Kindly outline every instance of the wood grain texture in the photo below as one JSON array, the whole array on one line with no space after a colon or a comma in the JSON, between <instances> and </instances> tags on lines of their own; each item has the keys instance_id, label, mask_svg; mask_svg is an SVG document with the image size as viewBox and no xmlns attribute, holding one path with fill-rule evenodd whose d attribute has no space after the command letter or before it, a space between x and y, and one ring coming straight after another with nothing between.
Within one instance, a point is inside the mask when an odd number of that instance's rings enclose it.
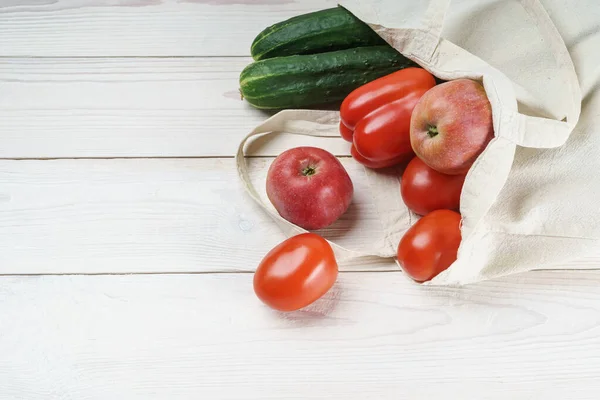
<instances>
[{"instance_id":1,"label":"wood grain texture","mask_svg":"<svg viewBox=\"0 0 600 400\"><path fill-rule=\"evenodd\" d=\"M10 59L1 60L0 70L0 158L121 157L142 157L233 156L241 139L250 131L273 114L256 110L240 98L238 81L240 72L252 59L246 58L154 59ZM338 155L349 155L349 145L341 139L314 138L285 135L285 137L272 136L256 142L252 149L253 154L275 156L284 149L301 145L315 145L325 148Z\"/></svg>"},{"instance_id":2,"label":"wood grain texture","mask_svg":"<svg viewBox=\"0 0 600 400\"><path fill-rule=\"evenodd\" d=\"M0 273L104 273L252 271L267 251L285 238L272 220L247 197L237 176L233 159L123 159L117 160L86 160L0 161ZM320 233L342 245L359 250L383 238L381 223L374 209L364 169L351 159L341 159L356 185L353 204L340 220ZM250 159L253 181L267 202L264 186L266 172L272 159ZM363 261L342 266L349 270L398 270L393 262L382 260L367 262Z\"/></svg>"},{"instance_id":3,"label":"wood grain texture","mask_svg":"<svg viewBox=\"0 0 600 400\"><path fill-rule=\"evenodd\" d=\"M478 400L597 399L600 392L600 274L588 272L539 272L455 289L420 287L398 272L379 273L342 273L333 289L325 297L303 311L286 314L275 313L259 303L252 292L252 274L215 275L0 277L0 398L37 400L74 399L82 400L225 399L444 399Z\"/></svg>"},{"instance_id":4,"label":"wood grain texture","mask_svg":"<svg viewBox=\"0 0 600 400\"><path fill-rule=\"evenodd\" d=\"M264 254L284 238L276 224L246 196L237 176L233 159L131 159L91 160L0 161L0 274L69 273L125 273L253 271ZM383 238L382 226L374 207L364 169L351 159L345 157L342 161L352 178L355 188L353 203L346 214L330 227L318 233L346 247L362 251ZM250 160L251 178L267 203L264 187L266 172L272 159L258 158ZM342 266L342 270L398 270L393 262L378 259L357 261ZM595 256L569 263L570 268L600 268L600 251Z\"/></svg>"},{"instance_id":5,"label":"wood grain texture","mask_svg":"<svg viewBox=\"0 0 600 400\"><path fill-rule=\"evenodd\" d=\"M0 1L0 56L165 56L249 56L251 41L262 30L272 24L303 13L336 6L336 2L331 0L8 0Z\"/></svg>"}]
</instances>

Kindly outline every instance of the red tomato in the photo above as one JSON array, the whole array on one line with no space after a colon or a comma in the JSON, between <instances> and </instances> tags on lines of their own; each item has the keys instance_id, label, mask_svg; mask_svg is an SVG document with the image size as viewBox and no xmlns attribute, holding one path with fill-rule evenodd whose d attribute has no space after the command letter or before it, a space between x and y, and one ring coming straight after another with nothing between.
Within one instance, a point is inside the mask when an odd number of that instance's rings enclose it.
<instances>
[{"instance_id":1,"label":"red tomato","mask_svg":"<svg viewBox=\"0 0 600 400\"><path fill-rule=\"evenodd\" d=\"M401 193L404 203L414 212L421 215L425 215L435 210L442 209L458 210L460 203L460 197L466 174L458 175L448 175L438 172L427 165L419 157L414 157L408 164L402 176L401 185Z\"/></svg>"},{"instance_id":2,"label":"red tomato","mask_svg":"<svg viewBox=\"0 0 600 400\"><path fill-rule=\"evenodd\" d=\"M459 213L449 210L436 210L419 219L405 234L399 243L397 256L400 264L404 271L413 279L418 282L422 282L430 280L441 272L447 269L457 258L457 254L461 239L460 225L461 217Z\"/></svg>"},{"instance_id":3,"label":"red tomato","mask_svg":"<svg viewBox=\"0 0 600 400\"><path fill-rule=\"evenodd\" d=\"M322 296L333 286L338 274L338 266L332 248L325 239L315 233L304 233L292 237L284 241L272 249L263 259L259 265L254 276L254 291L261 301L274 309L282 311L291 311L300 309L312 303Z\"/></svg>"}]
</instances>

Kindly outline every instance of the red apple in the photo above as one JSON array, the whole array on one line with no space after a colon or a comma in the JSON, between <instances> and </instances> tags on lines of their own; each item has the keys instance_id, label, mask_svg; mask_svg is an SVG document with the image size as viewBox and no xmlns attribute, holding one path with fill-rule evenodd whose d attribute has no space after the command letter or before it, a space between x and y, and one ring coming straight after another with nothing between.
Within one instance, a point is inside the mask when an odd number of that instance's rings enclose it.
<instances>
[{"instance_id":1,"label":"red apple","mask_svg":"<svg viewBox=\"0 0 600 400\"><path fill-rule=\"evenodd\" d=\"M267 175L266 190L268 197L280 215L285 219L307 230L314 230L323 228L335 222L349 207L353 194L353 184L348 174L338 159L330 153L322 149L313 147L298 147L285 151L272 162Z\"/></svg>"},{"instance_id":2,"label":"red apple","mask_svg":"<svg viewBox=\"0 0 600 400\"><path fill-rule=\"evenodd\" d=\"M423 160L430 167L444 174L463 174L467 172L476 159L480 155L494 135L493 128L491 106L482 85L475 81L468 79L458 79L440 84L427 91L421 98L414 109L411 118L411 127L410 132L411 144L417 156Z\"/></svg>"}]
</instances>

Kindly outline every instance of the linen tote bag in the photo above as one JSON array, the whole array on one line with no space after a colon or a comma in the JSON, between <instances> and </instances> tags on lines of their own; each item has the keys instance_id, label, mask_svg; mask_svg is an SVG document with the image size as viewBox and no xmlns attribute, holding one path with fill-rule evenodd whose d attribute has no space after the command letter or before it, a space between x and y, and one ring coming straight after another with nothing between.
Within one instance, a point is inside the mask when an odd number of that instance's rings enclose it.
<instances>
[{"instance_id":1,"label":"linen tote bag","mask_svg":"<svg viewBox=\"0 0 600 400\"><path fill-rule=\"evenodd\" d=\"M581 111L581 92L573 63L563 40L542 4L538 0L466 1L432 0L419 2L386 0L346 0L339 3L368 25L399 52L443 80L470 78L482 82L492 107L494 138L469 170L461 195L462 239L457 260L445 271L425 284L464 284L532 269L554 268L570 258L584 256L598 247L600 235L600 207L594 207L592 197L600 193L600 182L587 171L583 174L577 169L584 168L590 157L576 140L571 140L565 145L578 123ZM250 181L244 150L246 142L254 136L281 132L303 135L330 137L341 141L338 129L339 111L283 110L259 125L241 142L236 157L238 172L248 193L278 224L288 237L306 231L280 217L273 207L263 200ZM407 209L400 196L398 177L364 168L370 185L368 189L384 231L383 237L374 239L366 250L347 249L331 242L339 262L366 256L394 257L401 237L418 217ZM574 185L582 182L582 175L587 179L588 198L574 195ZM588 142L592 136L596 152L600 150L599 135L582 135Z\"/></svg>"}]
</instances>

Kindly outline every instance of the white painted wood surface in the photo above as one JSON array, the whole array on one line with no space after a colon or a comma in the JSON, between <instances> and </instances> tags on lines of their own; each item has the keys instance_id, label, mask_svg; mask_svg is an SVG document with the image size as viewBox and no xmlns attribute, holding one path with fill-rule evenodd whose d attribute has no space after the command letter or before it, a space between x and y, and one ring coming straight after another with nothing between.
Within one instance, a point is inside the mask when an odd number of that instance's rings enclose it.
<instances>
[{"instance_id":1,"label":"white painted wood surface","mask_svg":"<svg viewBox=\"0 0 600 400\"><path fill-rule=\"evenodd\" d=\"M15 273L97 273L253 271L266 252L285 238L278 227L245 193L237 176L234 159L203 159L31 160L0 160L0 274ZM353 204L340 220L321 232L326 237L348 247L359 250L383 237L380 220L375 212L363 167L349 158L341 159L356 185ZM254 184L268 202L264 190L266 173L272 159L249 159ZM348 270L397 270L395 263L379 260L372 265L356 262L343 266Z\"/></svg>"},{"instance_id":2,"label":"white painted wood surface","mask_svg":"<svg viewBox=\"0 0 600 400\"><path fill-rule=\"evenodd\" d=\"M38 400L71 399L85 400L124 399L278 399L513 399L597 399L600 392L600 335L600 289L598 275L586 272L537 272L459 289L423 287L410 282L399 272L377 273L346 273L325 297L305 311L287 314L273 312L253 298L251 274L202 275L6 277L0 278L0 398Z\"/></svg>"},{"instance_id":3,"label":"white painted wood surface","mask_svg":"<svg viewBox=\"0 0 600 400\"><path fill-rule=\"evenodd\" d=\"M336 6L336 2L332 0L1 0L0 5L0 56L161 56L248 56L251 41L263 29L272 24L299 14Z\"/></svg>"},{"instance_id":4,"label":"white painted wood surface","mask_svg":"<svg viewBox=\"0 0 600 400\"><path fill-rule=\"evenodd\" d=\"M245 193L237 176L233 159L202 158L198 159L132 159L0 160L0 274L75 273L106 273L217 272L253 271L266 252L285 238L278 227ZM354 182L355 193L351 207L336 223L318 233L346 247L364 251L375 241L383 239L382 227L371 198L364 169L350 158L340 158ZM272 158L249 159L252 182L269 204L264 190L266 173ZM398 270L394 262L379 259L372 263L357 261L340 266L345 271ZM600 250L595 257L573 261L569 267L597 268L600 258Z\"/></svg>"},{"instance_id":5,"label":"white painted wood surface","mask_svg":"<svg viewBox=\"0 0 600 400\"><path fill-rule=\"evenodd\" d=\"M297 14L336 5L328 0L0 0L0 160L0 274L150 273L154 275L0 276L0 399L64 400L145 399L503 399L598 399L600 370L598 343L600 271L557 271L535 272L460 288L430 288L411 283L390 261L346 264L334 289L309 309L289 314L274 313L258 302L252 291L252 271L264 253L283 238L277 227L244 195L236 176L232 157L241 137L269 115L252 109L237 96L238 74L249 61L249 43L265 26ZM342 220L322 234L357 249L381 233L359 167L349 159L342 159L357 186L354 206ZM302 144L320 145L340 156L348 154L347 144L338 139L276 138L253 145L255 155L274 156L286 148ZM264 186L264 175L271 158L252 159L255 183ZM571 264L579 269L600 267L600 254Z\"/></svg>"},{"instance_id":6,"label":"white painted wood surface","mask_svg":"<svg viewBox=\"0 0 600 400\"><path fill-rule=\"evenodd\" d=\"M239 74L252 58L205 58L157 58L43 59L13 58L3 59L0 65L0 158L114 157L176 157L233 156L241 139L251 130L272 114L254 109L241 99L238 88ZM325 148L337 155L349 155L349 145L342 140L286 136L285 140L272 136L265 140L260 140L251 150L254 155L277 156L283 149L303 145L314 145Z\"/></svg>"}]
</instances>

